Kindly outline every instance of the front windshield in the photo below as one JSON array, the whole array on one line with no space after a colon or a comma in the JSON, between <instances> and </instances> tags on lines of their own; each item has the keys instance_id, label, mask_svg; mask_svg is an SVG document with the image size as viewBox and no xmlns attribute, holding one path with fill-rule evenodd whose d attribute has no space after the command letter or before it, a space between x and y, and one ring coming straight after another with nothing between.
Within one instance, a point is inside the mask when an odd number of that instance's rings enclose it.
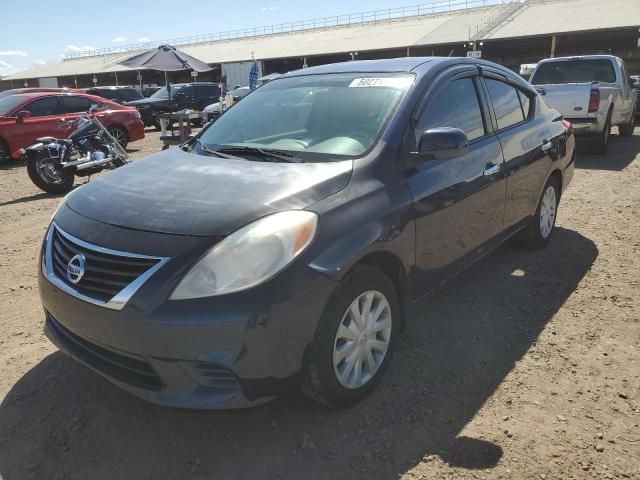
<instances>
[{"instance_id":1,"label":"front windshield","mask_svg":"<svg viewBox=\"0 0 640 480\"><path fill-rule=\"evenodd\" d=\"M8 115L13 112L14 109L26 99L23 95L11 95L0 99L0 115Z\"/></svg>"},{"instance_id":2,"label":"front windshield","mask_svg":"<svg viewBox=\"0 0 640 480\"><path fill-rule=\"evenodd\" d=\"M167 99L168 97L167 87L161 87L160 89L153 94L150 98L157 99ZM181 84L175 84L177 85L172 85L170 86L171 90L171 97L175 97L176 93L185 85Z\"/></svg>"},{"instance_id":3,"label":"front windshield","mask_svg":"<svg viewBox=\"0 0 640 480\"><path fill-rule=\"evenodd\" d=\"M199 142L216 151L225 146L267 149L290 152L297 157L307 160L318 159L326 160L328 156L343 158L361 156L371 148L383 130L402 97L415 78L410 74L348 74L313 75L278 79L262 86L226 112L201 135Z\"/></svg>"}]
</instances>

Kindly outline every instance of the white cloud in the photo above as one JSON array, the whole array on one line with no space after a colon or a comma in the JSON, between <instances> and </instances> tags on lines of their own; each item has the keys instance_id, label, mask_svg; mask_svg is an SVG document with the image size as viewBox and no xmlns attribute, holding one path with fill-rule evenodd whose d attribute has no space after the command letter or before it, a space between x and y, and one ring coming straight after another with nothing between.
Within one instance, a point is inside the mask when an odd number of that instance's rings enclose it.
<instances>
[{"instance_id":1,"label":"white cloud","mask_svg":"<svg viewBox=\"0 0 640 480\"><path fill-rule=\"evenodd\" d=\"M150 42L150 39L148 37L142 36L143 37L139 37L137 40L138 43L143 43Z\"/></svg>"},{"instance_id":2,"label":"white cloud","mask_svg":"<svg viewBox=\"0 0 640 480\"><path fill-rule=\"evenodd\" d=\"M123 43L127 41L127 38L123 36L119 36L112 39L112 42L117 43Z\"/></svg>"},{"instance_id":3,"label":"white cloud","mask_svg":"<svg viewBox=\"0 0 640 480\"><path fill-rule=\"evenodd\" d=\"M1 76L8 75L15 73L16 69L13 65L10 64L1 60L0 61L0 74Z\"/></svg>"},{"instance_id":4,"label":"white cloud","mask_svg":"<svg viewBox=\"0 0 640 480\"><path fill-rule=\"evenodd\" d=\"M33 63L33 65L45 65L43 64L47 63L42 60L35 60Z\"/></svg>"},{"instance_id":5,"label":"white cloud","mask_svg":"<svg viewBox=\"0 0 640 480\"><path fill-rule=\"evenodd\" d=\"M65 51L66 53L71 52L75 53L80 52L86 52L95 50L95 47L89 46L79 46L71 44L70 44L66 46Z\"/></svg>"},{"instance_id":6,"label":"white cloud","mask_svg":"<svg viewBox=\"0 0 640 480\"><path fill-rule=\"evenodd\" d=\"M8 50L4 51L0 51L0 56L17 56L24 57L28 56L28 53L20 50Z\"/></svg>"},{"instance_id":7,"label":"white cloud","mask_svg":"<svg viewBox=\"0 0 640 480\"><path fill-rule=\"evenodd\" d=\"M265 7L262 7L261 11L273 11L277 10L278 7L273 5Z\"/></svg>"}]
</instances>

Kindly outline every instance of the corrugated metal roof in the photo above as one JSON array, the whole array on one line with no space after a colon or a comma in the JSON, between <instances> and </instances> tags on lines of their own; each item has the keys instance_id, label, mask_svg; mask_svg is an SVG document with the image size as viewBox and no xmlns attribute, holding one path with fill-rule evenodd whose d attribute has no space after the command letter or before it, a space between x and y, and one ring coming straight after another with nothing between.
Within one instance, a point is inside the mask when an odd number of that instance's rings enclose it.
<instances>
[{"instance_id":1,"label":"corrugated metal roof","mask_svg":"<svg viewBox=\"0 0 640 480\"><path fill-rule=\"evenodd\" d=\"M481 23L492 9L488 7L458 12L390 20L384 23L354 24L337 27L184 46L180 49L208 63L230 63L250 60L252 53L260 60L288 57L321 55L325 54L443 44L468 41L470 32ZM512 18L504 22L488 34L487 38L498 39L627 27L640 25L640 0L529 0L524 7L516 11ZM130 70L115 63L134 54L129 53L55 61L9 76L5 80L77 75Z\"/></svg>"},{"instance_id":2,"label":"corrugated metal roof","mask_svg":"<svg viewBox=\"0 0 640 480\"><path fill-rule=\"evenodd\" d=\"M529 0L527 6L517 13L513 19L488 37L492 39L499 39L575 32L640 26L640 0Z\"/></svg>"}]
</instances>

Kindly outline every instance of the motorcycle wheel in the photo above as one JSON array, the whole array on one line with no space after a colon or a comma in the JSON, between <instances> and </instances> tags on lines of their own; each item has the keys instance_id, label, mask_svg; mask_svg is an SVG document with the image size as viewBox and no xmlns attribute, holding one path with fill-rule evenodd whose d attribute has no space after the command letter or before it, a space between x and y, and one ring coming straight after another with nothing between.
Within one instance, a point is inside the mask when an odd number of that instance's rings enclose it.
<instances>
[{"instance_id":1,"label":"motorcycle wheel","mask_svg":"<svg viewBox=\"0 0 640 480\"><path fill-rule=\"evenodd\" d=\"M30 178L35 185L45 192L53 194L64 194L68 192L72 189L74 181L74 175L71 171L57 169L57 159L53 159L45 152L40 152L36 154L30 154L27 159L27 171Z\"/></svg>"}]
</instances>

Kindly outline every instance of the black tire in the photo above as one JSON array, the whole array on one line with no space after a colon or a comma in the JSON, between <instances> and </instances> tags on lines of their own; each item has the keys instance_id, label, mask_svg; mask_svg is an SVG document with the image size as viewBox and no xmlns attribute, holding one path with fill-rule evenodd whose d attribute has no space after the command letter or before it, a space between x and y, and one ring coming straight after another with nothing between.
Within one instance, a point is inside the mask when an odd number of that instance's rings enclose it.
<instances>
[{"instance_id":1,"label":"black tire","mask_svg":"<svg viewBox=\"0 0 640 480\"><path fill-rule=\"evenodd\" d=\"M158 120L154 120L152 124L150 125L154 127L156 131L161 131L161 125L159 121Z\"/></svg>"},{"instance_id":2,"label":"black tire","mask_svg":"<svg viewBox=\"0 0 640 480\"><path fill-rule=\"evenodd\" d=\"M620 136L632 136L634 131L635 125L636 111L634 107L634 111L633 111L631 116L630 121L625 124L618 127Z\"/></svg>"},{"instance_id":3,"label":"black tire","mask_svg":"<svg viewBox=\"0 0 640 480\"><path fill-rule=\"evenodd\" d=\"M129 140L128 132L124 128L117 126L112 126L107 129L111 135L115 138L123 149L127 147Z\"/></svg>"},{"instance_id":4,"label":"black tire","mask_svg":"<svg viewBox=\"0 0 640 480\"><path fill-rule=\"evenodd\" d=\"M56 183L47 180L44 176L39 173L39 167L48 155L46 152L31 153L27 159L27 171L30 178L35 185L44 191L56 195L68 193L73 188L74 178L74 174L66 170L59 171L60 181Z\"/></svg>"},{"instance_id":5,"label":"black tire","mask_svg":"<svg viewBox=\"0 0 640 480\"><path fill-rule=\"evenodd\" d=\"M611 111L609 111L605 125L601 133L592 141L590 149L592 153L597 154L605 154L607 150L609 142L610 137L611 123Z\"/></svg>"},{"instance_id":6,"label":"black tire","mask_svg":"<svg viewBox=\"0 0 640 480\"><path fill-rule=\"evenodd\" d=\"M0 165L2 165L9 162L10 159L9 152L7 145L4 141L0 139Z\"/></svg>"},{"instance_id":7,"label":"black tire","mask_svg":"<svg viewBox=\"0 0 640 480\"><path fill-rule=\"evenodd\" d=\"M544 188L535 213L528 224L521 232L521 240L524 246L533 249L544 247L549 241L553 233L557 216L557 212L561 193L560 182L556 177L551 177L547 182ZM554 191L555 204L553 220L551 224L549 232L545 235L542 226L542 219L543 201L547 192L551 187Z\"/></svg>"},{"instance_id":8,"label":"black tire","mask_svg":"<svg viewBox=\"0 0 640 480\"><path fill-rule=\"evenodd\" d=\"M332 295L326 306L317 328L315 338L305 365L305 380L303 386L303 392L315 401L332 407L345 406L358 402L375 388L387 367L399 334L400 314L398 295L391 279L378 269L367 265L356 265L342 280ZM371 291L384 295L389 305L391 327L387 350L378 368L363 385L357 388L347 388L341 384L334 369L333 355L335 347L338 343L336 337L339 328L351 304L362 294ZM368 341L365 335L364 342Z\"/></svg>"}]
</instances>

